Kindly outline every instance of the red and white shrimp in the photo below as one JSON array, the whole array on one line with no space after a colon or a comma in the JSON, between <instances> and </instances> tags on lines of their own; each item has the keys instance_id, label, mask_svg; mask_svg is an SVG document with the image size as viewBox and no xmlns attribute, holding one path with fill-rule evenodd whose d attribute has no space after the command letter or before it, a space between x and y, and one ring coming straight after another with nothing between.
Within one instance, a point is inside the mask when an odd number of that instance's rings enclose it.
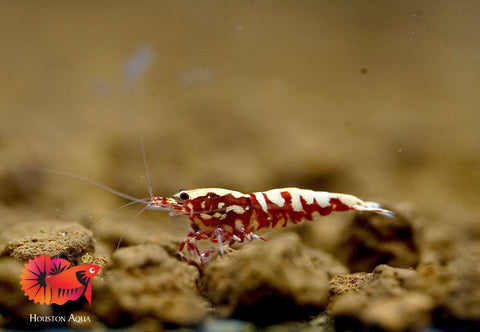
<instances>
[{"instance_id":1,"label":"red and white shrimp","mask_svg":"<svg viewBox=\"0 0 480 332\"><path fill-rule=\"evenodd\" d=\"M236 242L243 242L244 240L263 239L255 233L271 228L280 228L330 214L334 211L345 211L350 210L374 212L389 217L394 217L394 212L382 209L378 203L363 201L352 195L294 188L284 188L246 194L236 191L217 188L204 188L191 190L182 190L170 198L166 198L153 195L145 208L150 209L169 211L171 215L183 215L189 217L191 224L191 229L180 246L179 253L187 263L189 259L183 252L186 248L190 256L197 255L203 265L214 250L213 249L201 250L196 243L200 240L208 240L214 243L218 243L221 255L224 255L223 245L230 246Z\"/></svg>"},{"instance_id":2,"label":"red and white shrimp","mask_svg":"<svg viewBox=\"0 0 480 332\"><path fill-rule=\"evenodd\" d=\"M150 196L150 199L140 199L130 196L88 179L64 172L55 171L55 173L67 175L95 185L114 194L136 203L141 203L146 205L144 209L169 211L171 215L180 215L187 216L191 222L191 229L179 247L179 254L185 261L190 262L192 258L198 257L202 265L208 261L210 255L214 252L213 248L203 250L198 247L198 241L207 240L213 243L218 243L220 254L224 256L224 246L230 246L237 242L244 242L245 240L262 239L257 233L271 228L280 228L305 221L312 220L319 216L325 216L335 211L355 210L361 212L367 211L394 218L394 212L382 208L378 203L364 201L352 195L294 188L284 188L246 194L236 191L217 188L207 188L188 190L182 190L170 198L155 195L150 182L148 168L145 160L145 166ZM185 249L190 254L184 255Z\"/></svg>"}]
</instances>

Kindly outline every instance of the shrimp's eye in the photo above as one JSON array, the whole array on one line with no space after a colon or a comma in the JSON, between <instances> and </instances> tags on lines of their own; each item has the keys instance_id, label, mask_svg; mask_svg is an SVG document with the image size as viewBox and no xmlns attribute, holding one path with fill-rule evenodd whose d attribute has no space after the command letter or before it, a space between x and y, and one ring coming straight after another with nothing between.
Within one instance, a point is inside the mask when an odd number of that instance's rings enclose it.
<instances>
[{"instance_id":1,"label":"shrimp's eye","mask_svg":"<svg viewBox=\"0 0 480 332\"><path fill-rule=\"evenodd\" d=\"M189 197L188 193L184 192L181 192L179 196L182 200L185 200L189 198Z\"/></svg>"}]
</instances>

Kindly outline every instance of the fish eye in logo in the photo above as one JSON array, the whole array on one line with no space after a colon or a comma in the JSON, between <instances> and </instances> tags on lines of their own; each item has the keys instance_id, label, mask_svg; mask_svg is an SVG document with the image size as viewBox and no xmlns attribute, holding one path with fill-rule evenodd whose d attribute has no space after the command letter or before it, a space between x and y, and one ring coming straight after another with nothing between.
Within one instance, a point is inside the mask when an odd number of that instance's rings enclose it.
<instances>
[{"instance_id":1,"label":"fish eye in logo","mask_svg":"<svg viewBox=\"0 0 480 332\"><path fill-rule=\"evenodd\" d=\"M62 305L68 301L75 301L83 294L91 305L92 289L91 282L100 269L100 266L89 264L80 265L69 268L70 262L64 259L58 258L51 259L49 255L35 257L25 264L25 268L20 276L20 283L25 294L28 298L36 303L45 304L57 304Z\"/></svg>"}]
</instances>

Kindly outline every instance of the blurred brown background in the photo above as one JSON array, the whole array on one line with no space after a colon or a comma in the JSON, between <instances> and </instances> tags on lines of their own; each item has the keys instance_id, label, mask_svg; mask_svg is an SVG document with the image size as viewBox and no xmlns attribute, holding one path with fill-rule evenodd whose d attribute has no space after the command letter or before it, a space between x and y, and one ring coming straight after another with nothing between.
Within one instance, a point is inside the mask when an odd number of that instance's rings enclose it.
<instances>
[{"instance_id":1,"label":"blurred brown background","mask_svg":"<svg viewBox=\"0 0 480 332\"><path fill-rule=\"evenodd\" d=\"M480 44L479 2L473 1L388 2L374 1L211 1L19 2L0 2L0 157L1 199L18 213L34 213L40 217L78 219L80 214L95 219L119 205L117 198L78 181L40 172L47 167L85 176L135 196L147 196L141 150L142 136L156 193L169 196L181 188L222 187L248 192L286 186L351 193L365 199L383 202L412 202L427 222L455 225L476 222L480 214L480 134L479 128Z\"/></svg>"}]
</instances>

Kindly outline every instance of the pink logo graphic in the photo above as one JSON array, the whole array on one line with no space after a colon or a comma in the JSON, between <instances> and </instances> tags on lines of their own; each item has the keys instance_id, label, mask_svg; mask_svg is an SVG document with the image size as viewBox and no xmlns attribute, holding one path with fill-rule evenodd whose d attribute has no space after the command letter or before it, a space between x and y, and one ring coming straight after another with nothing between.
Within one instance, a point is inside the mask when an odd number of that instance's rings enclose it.
<instances>
[{"instance_id":1,"label":"pink logo graphic","mask_svg":"<svg viewBox=\"0 0 480 332\"><path fill-rule=\"evenodd\" d=\"M68 301L76 301L83 293L91 305L92 289L91 282L100 269L100 266L87 264L76 266L68 269L70 262L64 259L58 258L51 259L49 255L46 256L38 256L30 260L25 264L25 268L20 276L22 289L27 297L36 303L45 304L57 304L62 305ZM87 254L85 258L90 257L90 263L93 258ZM84 257L82 259L85 263Z\"/></svg>"}]
</instances>

